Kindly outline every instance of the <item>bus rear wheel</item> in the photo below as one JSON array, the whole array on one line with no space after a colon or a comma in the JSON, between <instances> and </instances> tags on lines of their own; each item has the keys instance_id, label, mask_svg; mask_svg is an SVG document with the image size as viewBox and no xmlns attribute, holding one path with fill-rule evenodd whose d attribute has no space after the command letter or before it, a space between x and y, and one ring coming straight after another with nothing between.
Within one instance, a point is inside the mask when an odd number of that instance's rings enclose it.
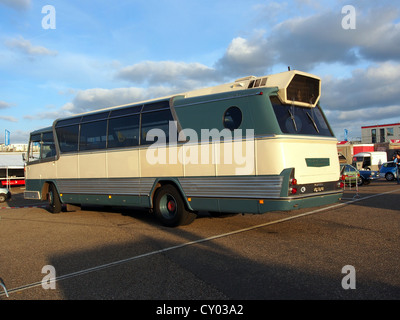
<instances>
[{"instance_id":1,"label":"bus rear wheel","mask_svg":"<svg viewBox=\"0 0 400 320\"><path fill-rule=\"evenodd\" d=\"M198 216L194 213L189 211L185 208L185 204L180 193L174 186L170 185L164 185L156 191L154 199L154 210L155 214L164 226L171 227L176 227L180 225L185 225L190 224Z\"/></svg>"},{"instance_id":2,"label":"bus rear wheel","mask_svg":"<svg viewBox=\"0 0 400 320\"><path fill-rule=\"evenodd\" d=\"M56 188L54 184L50 184L48 194L48 199L49 211L54 214L59 213L61 212L62 206L61 201Z\"/></svg>"}]
</instances>

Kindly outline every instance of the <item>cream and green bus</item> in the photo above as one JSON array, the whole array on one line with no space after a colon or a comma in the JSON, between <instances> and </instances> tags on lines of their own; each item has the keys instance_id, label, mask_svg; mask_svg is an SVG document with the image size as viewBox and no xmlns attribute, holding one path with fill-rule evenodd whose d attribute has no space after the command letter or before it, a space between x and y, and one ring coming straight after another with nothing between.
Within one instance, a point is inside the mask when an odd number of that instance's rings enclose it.
<instances>
[{"instance_id":1,"label":"cream and green bus","mask_svg":"<svg viewBox=\"0 0 400 320\"><path fill-rule=\"evenodd\" d=\"M49 211L58 214L66 204L82 205L124 206L131 208L147 208L157 216L163 225L171 227L192 223L199 212L205 211L221 213L263 213L280 210L288 210L332 204L340 200L342 193L336 139L320 106L321 82L319 77L303 72L293 70L263 77L245 77L231 83L151 100L98 110L55 120L52 126L31 132L26 164L26 185L25 198L49 201Z\"/></svg>"}]
</instances>

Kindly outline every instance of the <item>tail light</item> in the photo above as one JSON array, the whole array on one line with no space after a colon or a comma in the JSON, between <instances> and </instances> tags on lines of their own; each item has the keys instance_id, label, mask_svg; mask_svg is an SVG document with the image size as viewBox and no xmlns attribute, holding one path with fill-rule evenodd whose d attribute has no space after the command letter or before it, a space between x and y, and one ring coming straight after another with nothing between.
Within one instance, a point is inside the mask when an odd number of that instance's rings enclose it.
<instances>
[{"instance_id":1,"label":"tail light","mask_svg":"<svg viewBox=\"0 0 400 320\"><path fill-rule=\"evenodd\" d=\"M294 176L294 170L293 168L290 175L289 184L289 195L295 195L297 192L297 187L296 187L298 182L297 181Z\"/></svg>"}]
</instances>

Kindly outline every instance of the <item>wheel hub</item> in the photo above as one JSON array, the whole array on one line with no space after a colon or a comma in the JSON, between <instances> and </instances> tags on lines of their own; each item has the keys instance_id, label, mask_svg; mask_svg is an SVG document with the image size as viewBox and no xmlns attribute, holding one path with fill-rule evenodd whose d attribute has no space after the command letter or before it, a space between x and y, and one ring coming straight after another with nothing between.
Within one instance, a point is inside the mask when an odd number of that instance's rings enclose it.
<instances>
[{"instance_id":1,"label":"wheel hub","mask_svg":"<svg viewBox=\"0 0 400 320\"><path fill-rule=\"evenodd\" d=\"M170 199L167 204L167 207L168 211L172 213L175 212L176 208L176 204L174 200L172 199Z\"/></svg>"}]
</instances>

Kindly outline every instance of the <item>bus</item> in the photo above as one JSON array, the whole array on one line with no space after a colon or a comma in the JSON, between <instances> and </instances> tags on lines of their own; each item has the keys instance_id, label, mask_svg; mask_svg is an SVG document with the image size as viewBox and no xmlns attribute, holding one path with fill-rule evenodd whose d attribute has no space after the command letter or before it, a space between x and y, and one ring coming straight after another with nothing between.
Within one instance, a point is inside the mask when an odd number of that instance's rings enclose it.
<instances>
[{"instance_id":1,"label":"bus","mask_svg":"<svg viewBox=\"0 0 400 320\"><path fill-rule=\"evenodd\" d=\"M251 76L238 79L234 82L155 99L107 108L58 119L50 126L31 133L26 161L26 182L25 198L48 201L49 212L59 213L65 205L94 205L145 208L156 215L164 226L174 227L191 223L200 212L227 213L264 213L272 211L286 211L332 204L340 200L343 192L335 136L320 106L321 82L319 77L300 71L292 70L262 77Z\"/></svg>"}]
</instances>

